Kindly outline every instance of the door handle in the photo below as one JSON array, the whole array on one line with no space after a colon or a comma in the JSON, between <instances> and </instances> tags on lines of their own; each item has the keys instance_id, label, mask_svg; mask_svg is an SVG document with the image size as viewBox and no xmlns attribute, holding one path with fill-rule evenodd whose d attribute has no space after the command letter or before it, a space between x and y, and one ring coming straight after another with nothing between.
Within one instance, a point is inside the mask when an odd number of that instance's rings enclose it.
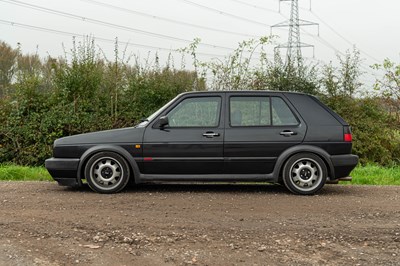
<instances>
[{"instance_id":1,"label":"door handle","mask_svg":"<svg viewBox=\"0 0 400 266\"><path fill-rule=\"evenodd\" d=\"M220 136L220 134L218 133L211 132L207 132L202 134L204 137L211 138Z\"/></svg>"},{"instance_id":2,"label":"door handle","mask_svg":"<svg viewBox=\"0 0 400 266\"><path fill-rule=\"evenodd\" d=\"M285 130L281 132L280 131L280 135L282 135L286 137L288 137L292 135L297 135L297 133L289 130Z\"/></svg>"}]
</instances>

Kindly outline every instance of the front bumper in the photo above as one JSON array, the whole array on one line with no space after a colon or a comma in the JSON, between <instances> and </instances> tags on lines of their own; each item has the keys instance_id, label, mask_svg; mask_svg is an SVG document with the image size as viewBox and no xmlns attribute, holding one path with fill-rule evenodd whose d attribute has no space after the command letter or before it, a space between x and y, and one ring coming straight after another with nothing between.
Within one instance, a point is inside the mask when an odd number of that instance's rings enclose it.
<instances>
[{"instance_id":1,"label":"front bumper","mask_svg":"<svg viewBox=\"0 0 400 266\"><path fill-rule=\"evenodd\" d=\"M341 178L348 177L351 171L355 168L358 163L359 157L356 155L350 154L346 154L348 155L335 155L331 156L331 161L334 169L334 176L331 177L331 180L335 180Z\"/></svg>"},{"instance_id":2,"label":"front bumper","mask_svg":"<svg viewBox=\"0 0 400 266\"><path fill-rule=\"evenodd\" d=\"M45 161L45 166L48 171L55 181L57 181L60 185L73 187L80 186L82 184L78 177L78 168L80 160L71 158L50 158Z\"/></svg>"}]
</instances>

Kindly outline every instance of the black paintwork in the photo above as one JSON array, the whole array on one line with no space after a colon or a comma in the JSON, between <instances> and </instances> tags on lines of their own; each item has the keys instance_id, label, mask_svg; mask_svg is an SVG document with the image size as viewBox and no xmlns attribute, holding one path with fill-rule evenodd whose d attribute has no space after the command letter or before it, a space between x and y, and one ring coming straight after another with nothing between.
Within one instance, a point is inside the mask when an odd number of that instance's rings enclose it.
<instances>
[{"instance_id":1,"label":"black paintwork","mask_svg":"<svg viewBox=\"0 0 400 266\"><path fill-rule=\"evenodd\" d=\"M55 180L62 184L72 186L81 184L84 166L87 160L96 153L102 151L113 151L123 156L132 168L134 182L138 183L151 181L186 180L217 180L230 181L243 180L247 181L258 180L277 182L284 162L292 155L299 152L311 152L320 156L326 163L331 180L347 176L358 162L358 157L351 154L351 142L345 142L343 138L344 131L348 129L348 124L339 116L314 97L309 95L298 93L257 91L235 92L197 92L181 94L166 106L149 122L135 127L82 134L59 139L54 142L53 158L46 160L46 167ZM229 99L233 96L261 96L280 97L291 110L299 124L288 126L274 126L234 127L229 124ZM184 99L194 97L205 97L208 96L220 96L222 104L220 110L218 126L209 128L183 128L159 127L159 118L165 116ZM291 131L296 134L287 136L280 134L284 131ZM204 137L204 133L216 135L212 137Z\"/></svg>"}]
</instances>

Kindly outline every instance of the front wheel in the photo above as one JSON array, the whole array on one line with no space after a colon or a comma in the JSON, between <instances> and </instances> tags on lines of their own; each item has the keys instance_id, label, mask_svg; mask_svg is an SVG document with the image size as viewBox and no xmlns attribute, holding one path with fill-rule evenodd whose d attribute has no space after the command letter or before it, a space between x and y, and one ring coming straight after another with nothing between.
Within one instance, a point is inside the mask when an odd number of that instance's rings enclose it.
<instances>
[{"instance_id":1,"label":"front wheel","mask_svg":"<svg viewBox=\"0 0 400 266\"><path fill-rule=\"evenodd\" d=\"M123 157L116 153L112 152L99 152L91 157L88 161L85 167L85 176L88 184L91 189L97 192L102 193L108 193L106 194L115 193L120 191L126 186L129 181L130 172L129 167L126 161Z\"/></svg>"},{"instance_id":2,"label":"front wheel","mask_svg":"<svg viewBox=\"0 0 400 266\"><path fill-rule=\"evenodd\" d=\"M285 186L292 192L296 194L308 195L313 194L320 190L324 185L326 181L327 177L327 168L324 162L321 158L314 154L310 153L302 153L291 156L285 164L282 172L283 176L282 178Z\"/></svg>"}]
</instances>

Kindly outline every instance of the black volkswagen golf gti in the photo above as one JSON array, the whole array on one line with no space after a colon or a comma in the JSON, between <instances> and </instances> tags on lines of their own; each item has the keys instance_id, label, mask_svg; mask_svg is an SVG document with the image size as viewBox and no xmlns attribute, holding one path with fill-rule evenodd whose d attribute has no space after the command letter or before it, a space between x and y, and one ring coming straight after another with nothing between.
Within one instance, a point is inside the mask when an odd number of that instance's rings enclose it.
<instances>
[{"instance_id":1,"label":"black volkswagen golf gti","mask_svg":"<svg viewBox=\"0 0 400 266\"><path fill-rule=\"evenodd\" d=\"M352 179L348 176L358 162L358 157L351 154L352 137L349 125L339 116L313 96L299 93L258 91L221 91L219 92L192 92L179 95L141 123L134 127L83 134L57 139L54 144L53 158L46 160L46 167L52 176L60 185L73 186L81 186L84 178L92 190L102 193L113 193L121 191L130 181L135 184L154 182L183 181L224 181L229 182L244 181L271 182L283 184L292 192L298 194L313 194L320 190L326 182Z\"/></svg>"}]
</instances>

